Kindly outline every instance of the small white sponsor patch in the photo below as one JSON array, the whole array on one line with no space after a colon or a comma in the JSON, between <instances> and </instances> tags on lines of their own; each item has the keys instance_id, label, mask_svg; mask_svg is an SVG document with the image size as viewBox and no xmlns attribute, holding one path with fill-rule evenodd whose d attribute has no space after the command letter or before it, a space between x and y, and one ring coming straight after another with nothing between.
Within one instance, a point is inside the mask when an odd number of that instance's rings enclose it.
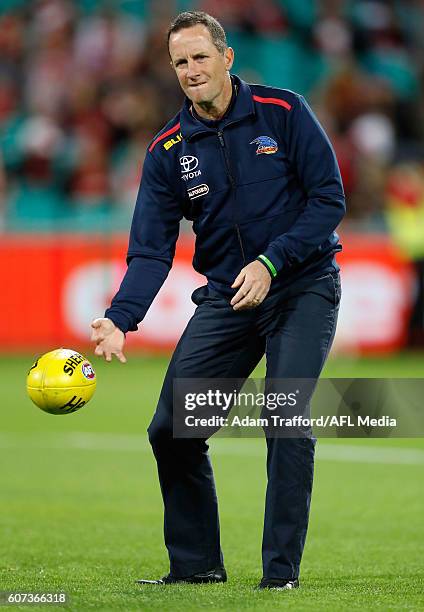
<instances>
[{"instance_id":1,"label":"small white sponsor patch","mask_svg":"<svg viewBox=\"0 0 424 612\"><path fill-rule=\"evenodd\" d=\"M182 175L182 180L186 181L186 182L194 178L196 178L200 176L201 175L201 171L199 170L195 170L195 171L187 173Z\"/></svg>"},{"instance_id":2,"label":"small white sponsor patch","mask_svg":"<svg viewBox=\"0 0 424 612\"><path fill-rule=\"evenodd\" d=\"M199 163L199 161L197 157L189 155L188 155L180 157L181 172L184 173L188 173L194 171L197 167Z\"/></svg>"},{"instance_id":3,"label":"small white sponsor patch","mask_svg":"<svg viewBox=\"0 0 424 612\"><path fill-rule=\"evenodd\" d=\"M191 188L188 190L188 194L190 199L194 199L205 195L210 192L209 191L209 186L206 184L201 184Z\"/></svg>"}]
</instances>

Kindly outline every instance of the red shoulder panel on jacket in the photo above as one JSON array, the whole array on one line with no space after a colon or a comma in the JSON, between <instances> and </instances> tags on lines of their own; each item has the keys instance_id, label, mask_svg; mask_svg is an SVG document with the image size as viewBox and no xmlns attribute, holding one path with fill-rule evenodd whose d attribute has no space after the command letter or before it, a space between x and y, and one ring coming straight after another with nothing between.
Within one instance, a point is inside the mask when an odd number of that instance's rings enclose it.
<instances>
[{"instance_id":1,"label":"red shoulder panel on jacket","mask_svg":"<svg viewBox=\"0 0 424 612\"><path fill-rule=\"evenodd\" d=\"M168 136L180 129L180 122L178 122L175 126L159 136L153 141L149 148L149 152L153 152L152 151L158 142L159 142Z\"/></svg>"},{"instance_id":2,"label":"red shoulder panel on jacket","mask_svg":"<svg viewBox=\"0 0 424 612\"><path fill-rule=\"evenodd\" d=\"M261 97L256 95L253 95L253 99L257 102L267 104L272 104L281 106L287 109L287 110L291 110L292 106L286 101L282 99L274 98L270 97L270 98Z\"/></svg>"}]
</instances>

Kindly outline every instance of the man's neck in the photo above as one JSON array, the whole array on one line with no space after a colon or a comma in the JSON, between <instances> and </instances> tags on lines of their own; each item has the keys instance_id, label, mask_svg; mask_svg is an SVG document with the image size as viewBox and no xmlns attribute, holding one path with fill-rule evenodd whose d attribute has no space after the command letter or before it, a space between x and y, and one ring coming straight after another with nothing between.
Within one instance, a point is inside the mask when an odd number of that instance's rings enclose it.
<instances>
[{"instance_id":1,"label":"man's neck","mask_svg":"<svg viewBox=\"0 0 424 612\"><path fill-rule=\"evenodd\" d=\"M224 116L231 102L232 96L232 83L231 78L228 74L228 78L225 83L222 92L220 96L212 102L205 102L198 104L193 102L193 106L196 112L201 118L209 120L219 120Z\"/></svg>"}]
</instances>

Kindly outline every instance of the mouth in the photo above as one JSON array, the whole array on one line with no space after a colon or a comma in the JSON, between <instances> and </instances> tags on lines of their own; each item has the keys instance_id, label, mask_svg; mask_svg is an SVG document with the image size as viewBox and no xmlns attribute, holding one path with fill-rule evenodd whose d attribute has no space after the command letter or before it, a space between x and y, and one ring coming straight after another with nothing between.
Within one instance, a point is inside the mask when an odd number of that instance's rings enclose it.
<instances>
[{"instance_id":1,"label":"mouth","mask_svg":"<svg viewBox=\"0 0 424 612\"><path fill-rule=\"evenodd\" d=\"M190 84L189 87L191 89L196 89L206 84L206 83L203 82L203 83Z\"/></svg>"}]
</instances>

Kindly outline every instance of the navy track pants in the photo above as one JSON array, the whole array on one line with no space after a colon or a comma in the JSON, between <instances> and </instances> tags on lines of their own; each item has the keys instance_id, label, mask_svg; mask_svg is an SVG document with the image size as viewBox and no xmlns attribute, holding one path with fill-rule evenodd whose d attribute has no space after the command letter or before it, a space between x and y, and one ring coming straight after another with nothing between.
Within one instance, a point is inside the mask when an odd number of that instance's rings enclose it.
<instances>
[{"instance_id":1,"label":"navy track pants","mask_svg":"<svg viewBox=\"0 0 424 612\"><path fill-rule=\"evenodd\" d=\"M271 378L318 378L330 349L335 332L340 296L340 282L338 272L332 272L313 279L299 281L286 289L268 296L260 306L252 310L234 311L229 304L229 299L206 287L201 287L194 292L192 298L197 307L176 348L168 368L155 414L148 429L149 437L157 463L164 506L164 536L169 555L171 574L179 578L223 565L220 538L218 508L213 474L206 440L173 438L173 378L247 378L266 353L266 375ZM267 438L267 486L262 551L263 577L292 579L298 577L307 529L312 488L315 438Z\"/></svg>"}]
</instances>

